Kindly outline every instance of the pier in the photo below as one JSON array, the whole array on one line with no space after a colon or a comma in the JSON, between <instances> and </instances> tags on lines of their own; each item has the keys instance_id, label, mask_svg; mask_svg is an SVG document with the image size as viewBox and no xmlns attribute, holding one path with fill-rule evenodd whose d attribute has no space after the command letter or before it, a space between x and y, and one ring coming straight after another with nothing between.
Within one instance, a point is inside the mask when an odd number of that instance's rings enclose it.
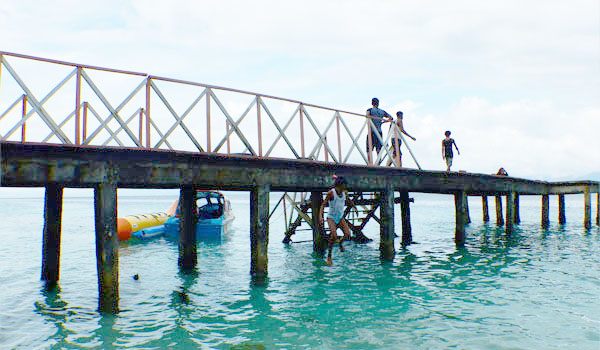
<instances>
[{"instance_id":1,"label":"pier","mask_svg":"<svg viewBox=\"0 0 600 350\"><path fill-rule=\"evenodd\" d=\"M390 137L376 134L384 145L384 151L374 160L363 152L365 132L373 123L362 115L259 94L189 82L151 76L143 73L127 72L0 52L0 73L3 66L13 80L12 89L1 89L15 98L0 117L0 185L10 187L45 187L42 272L41 279L53 285L59 280L62 193L64 188L94 188L96 250L100 312L118 312L119 290L118 285L117 188L176 188L180 190L182 209L178 264L182 270L197 269L196 243L193 193L197 188L250 192L250 272L258 281L268 275L269 197L274 192L305 192L311 196L294 204L296 219L290 214L290 226L308 222L313 232L313 249L318 254L322 254L326 246L322 224L316 214L326 191L332 187L334 174L345 178L352 195L373 194L357 203L365 209L360 223L352 225L357 233L370 218L378 221L380 228L379 247L381 260L393 260L396 249L395 204L399 204L402 226L402 245L409 245L413 241L410 225L410 192L453 194L455 217L454 239L459 246L465 242L466 226L471 219L468 207L468 197L480 197L483 205L483 221L489 221L488 197L495 197L497 225L504 225L507 236L519 222L519 196L532 195L541 197L541 226L549 226L549 196L557 196L559 205L559 223L566 223L564 195L584 195L584 228L592 227L592 194L596 197L596 225L600 225L600 183L592 181L550 182L484 174L422 170L409 148L416 169L377 166L389 153ZM67 69L66 76L42 98L36 96L8 61L15 58ZM86 71L99 70L136 79L135 88L117 104L111 103ZM180 114L163 92L162 82L198 89ZM71 80L75 81L75 94L68 93L74 103L54 114L44 105ZM235 119L218 92L246 97L249 106ZM292 105L280 110L293 113L278 118L267 102ZM250 115L254 116L252 134L242 132L242 124ZM192 129L183 120L199 110ZM93 96L86 96L81 86L86 82ZM93 101L104 106L105 115L97 111ZM329 118L313 118L318 113L326 113ZM284 234L289 243L292 235L289 230ZM274 131L269 139L265 130ZM7 77L0 74L0 83ZM295 122L299 129L290 128Z\"/></svg>"}]
</instances>

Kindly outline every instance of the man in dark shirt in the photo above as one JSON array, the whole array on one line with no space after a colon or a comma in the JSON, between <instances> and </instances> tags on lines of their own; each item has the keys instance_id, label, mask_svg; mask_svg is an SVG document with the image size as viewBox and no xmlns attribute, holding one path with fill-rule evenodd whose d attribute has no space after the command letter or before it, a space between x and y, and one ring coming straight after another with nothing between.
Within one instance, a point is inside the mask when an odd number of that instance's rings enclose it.
<instances>
[{"instance_id":1,"label":"man in dark shirt","mask_svg":"<svg viewBox=\"0 0 600 350\"><path fill-rule=\"evenodd\" d=\"M366 113L366 117L371 119L376 129L380 136L382 136L382 123L387 122L393 121L393 118L385 111L379 108L379 100L376 98L372 98L372 106L374 107L368 109ZM373 147L374 146L378 155L381 150L382 143L376 135L374 130L369 127L370 133L371 134L367 133L367 140L366 147L368 155L369 163L372 164L371 152ZM369 134L371 139L371 144L369 144Z\"/></svg>"},{"instance_id":2,"label":"man in dark shirt","mask_svg":"<svg viewBox=\"0 0 600 350\"><path fill-rule=\"evenodd\" d=\"M455 139L450 138L451 131L446 131L445 134L445 139L442 140L442 156L443 158L446 162L447 167L447 171L450 171L450 168L452 164L453 156L453 152L452 145L453 147L453 144L457 151L458 155L460 155L460 152L454 140Z\"/></svg>"}]
</instances>

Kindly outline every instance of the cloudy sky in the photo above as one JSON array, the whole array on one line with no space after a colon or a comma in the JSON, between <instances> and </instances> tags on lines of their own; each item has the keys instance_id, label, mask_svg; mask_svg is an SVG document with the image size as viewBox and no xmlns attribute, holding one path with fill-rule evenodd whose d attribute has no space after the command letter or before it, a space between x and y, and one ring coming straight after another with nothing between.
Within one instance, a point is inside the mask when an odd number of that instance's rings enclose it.
<instances>
[{"instance_id":1,"label":"cloudy sky","mask_svg":"<svg viewBox=\"0 0 600 350\"><path fill-rule=\"evenodd\" d=\"M437 1L261 1L173 1L135 0L73 1L3 0L0 6L0 50L92 65L136 71L284 97L309 103L363 113L369 106L371 98L377 96L383 109L391 113L403 109L406 130L418 139L410 144L423 169L444 170L440 144L444 131L450 129L462 153L455 158L455 169L489 174L503 166L514 176L536 179L576 178L600 172L600 4L599 0Z\"/></svg>"}]
</instances>

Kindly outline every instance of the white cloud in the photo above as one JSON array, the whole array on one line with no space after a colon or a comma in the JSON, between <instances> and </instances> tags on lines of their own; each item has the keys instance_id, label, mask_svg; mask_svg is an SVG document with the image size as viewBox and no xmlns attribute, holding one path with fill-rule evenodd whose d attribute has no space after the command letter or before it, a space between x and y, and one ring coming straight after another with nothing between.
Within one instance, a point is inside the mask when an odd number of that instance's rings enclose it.
<instances>
[{"instance_id":1,"label":"white cloud","mask_svg":"<svg viewBox=\"0 0 600 350\"><path fill-rule=\"evenodd\" d=\"M463 0L449 2L429 1L305 1L292 5L279 1L160 1L156 0L55 2L6 0L0 10L0 49L51 58L136 71L260 92L363 113L373 96L378 96L389 113L405 110L405 128L419 140L413 146L422 165L430 169L443 169L439 144L445 129L451 129L463 154L456 160L457 168L490 173L500 166L515 169L510 173L536 177L552 174L574 174L600 170L596 131L600 129L600 34L599 3L593 0L561 1L517 1L487 2Z\"/></svg>"}]
</instances>

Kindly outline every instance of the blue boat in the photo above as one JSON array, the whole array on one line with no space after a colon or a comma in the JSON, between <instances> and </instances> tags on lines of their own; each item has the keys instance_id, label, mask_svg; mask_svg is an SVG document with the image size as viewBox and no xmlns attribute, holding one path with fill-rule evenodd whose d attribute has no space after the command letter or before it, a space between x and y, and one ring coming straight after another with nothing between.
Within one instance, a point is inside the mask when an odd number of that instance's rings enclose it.
<instances>
[{"instance_id":1,"label":"blue boat","mask_svg":"<svg viewBox=\"0 0 600 350\"><path fill-rule=\"evenodd\" d=\"M196 191L196 202L198 210L198 221L196 225L196 235L197 239L208 239L221 238L223 234L229 231L234 217L231 207L230 202L224 198L223 194L217 191ZM169 218L164 224L164 235L170 239L178 240L180 236L180 222L181 218L179 205L174 216Z\"/></svg>"}]
</instances>

